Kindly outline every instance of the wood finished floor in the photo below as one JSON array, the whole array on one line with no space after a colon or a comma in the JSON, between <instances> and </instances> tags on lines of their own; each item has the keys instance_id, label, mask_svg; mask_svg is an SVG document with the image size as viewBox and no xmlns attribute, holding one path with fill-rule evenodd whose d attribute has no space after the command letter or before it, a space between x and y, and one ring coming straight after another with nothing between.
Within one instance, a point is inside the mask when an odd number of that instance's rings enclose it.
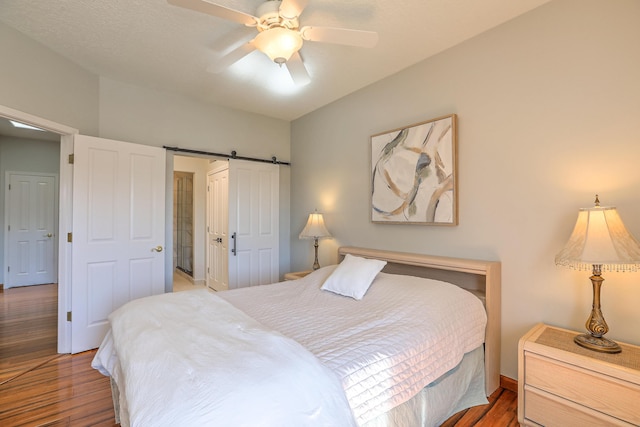
<instances>
[{"instance_id":1,"label":"wood finished floor","mask_svg":"<svg viewBox=\"0 0 640 427\"><path fill-rule=\"evenodd\" d=\"M41 285L6 290L0 294L0 427L25 426L54 427L116 426L114 418L109 380L90 367L95 350L74 355L56 354L57 328L57 285ZM517 427L517 393L500 388L489 398L490 404L471 408L453 416L443 424L444 427L489 426Z\"/></svg>"}]
</instances>

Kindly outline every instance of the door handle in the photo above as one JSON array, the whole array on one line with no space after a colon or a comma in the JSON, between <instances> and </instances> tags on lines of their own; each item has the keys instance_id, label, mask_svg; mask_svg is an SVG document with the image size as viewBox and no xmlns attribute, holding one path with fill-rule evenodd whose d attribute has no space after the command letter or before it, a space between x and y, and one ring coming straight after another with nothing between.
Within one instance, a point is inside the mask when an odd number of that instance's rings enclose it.
<instances>
[{"instance_id":1,"label":"door handle","mask_svg":"<svg viewBox=\"0 0 640 427\"><path fill-rule=\"evenodd\" d=\"M44 234L43 237L51 238L53 235L52 233L46 233L48 234Z\"/></svg>"},{"instance_id":2,"label":"door handle","mask_svg":"<svg viewBox=\"0 0 640 427\"><path fill-rule=\"evenodd\" d=\"M163 251L163 247L160 245L156 246L158 247L152 248L152 251L158 252L162 252Z\"/></svg>"},{"instance_id":3,"label":"door handle","mask_svg":"<svg viewBox=\"0 0 640 427\"><path fill-rule=\"evenodd\" d=\"M220 238L216 238L215 241L219 243L222 243L223 239L222 241L222 238L218 237Z\"/></svg>"},{"instance_id":4,"label":"door handle","mask_svg":"<svg viewBox=\"0 0 640 427\"><path fill-rule=\"evenodd\" d=\"M237 254L237 236L235 231L231 236L231 237L233 240L233 247L231 251L234 256L238 255Z\"/></svg>"}]
</instances>

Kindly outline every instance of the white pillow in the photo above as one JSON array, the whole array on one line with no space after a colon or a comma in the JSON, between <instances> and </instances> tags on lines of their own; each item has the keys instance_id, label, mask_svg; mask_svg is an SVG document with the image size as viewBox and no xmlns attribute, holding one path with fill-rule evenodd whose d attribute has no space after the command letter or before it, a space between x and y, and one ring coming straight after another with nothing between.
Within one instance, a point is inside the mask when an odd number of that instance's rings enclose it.
<instances>
[{"instance_id":1,"label":"white pillow","mask_svg":"<svg viewBox=\"0 0 640 427\"><path fill-rule=\"evenodd\" d=\"M386 261L358 257L347 254L344 259L322 285L321 289L345 296L353 298L357 300L361 300L367 291L376 276L382 269L386 265Z\"/></svg>"}]
</instances>

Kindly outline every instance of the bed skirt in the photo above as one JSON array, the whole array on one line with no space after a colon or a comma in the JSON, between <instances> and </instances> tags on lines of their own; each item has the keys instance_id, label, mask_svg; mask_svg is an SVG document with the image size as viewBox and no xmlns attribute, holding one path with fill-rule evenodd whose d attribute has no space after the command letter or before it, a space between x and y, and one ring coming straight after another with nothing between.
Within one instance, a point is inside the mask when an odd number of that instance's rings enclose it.
<instances>
[{"instance_id":1,"label":"bed skirt","mask_svg":"<svg viewBox=\"0 0 640 427\"><path fill-rule=\"evenodd\" d=\"M465 355L461 363L430 384L410 400L396 407L361 426L362 427L411 427L415 426L430 427L439 426L456 413L470 407L489 403L485 393L484 346L480 346Z\"/></svg>"},{"instance_id":2,"label":"bed skirt","mask_svg":"<svg viewBox=\"0 0 640 427\"><path fill-rule=\"evenodd\" d=\"M120 411L120 407L119 390L117 385L113 377L109 377L110 381L111 390L114 410L114 416L116 424L121 424Z\"/></svg>"}]
</instances>

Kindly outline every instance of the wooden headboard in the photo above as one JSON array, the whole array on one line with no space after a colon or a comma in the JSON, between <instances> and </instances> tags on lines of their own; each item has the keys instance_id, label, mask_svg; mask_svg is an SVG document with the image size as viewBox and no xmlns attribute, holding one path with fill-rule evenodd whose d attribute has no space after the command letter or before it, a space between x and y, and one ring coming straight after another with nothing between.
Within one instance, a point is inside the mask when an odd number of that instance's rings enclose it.
<instances>
[{"instance_id":1,"label":"wooden headboard","mask_svg":"<svg viewBox=\"0 0 640 427\"><path fill-rule=\"evenodd\" d=\"M339 247L338 252L340 262L346 254L367 258L384 260L388 263L382 271L393 274L401 274L434 279L449 282L468 290L483 300L487 313L487 326L485 334L485 391L488 396L500 386L501 299L501 263L497 261L487 261L426 255L398 252L352 247Z\"/></svg>"}]
</instances>

